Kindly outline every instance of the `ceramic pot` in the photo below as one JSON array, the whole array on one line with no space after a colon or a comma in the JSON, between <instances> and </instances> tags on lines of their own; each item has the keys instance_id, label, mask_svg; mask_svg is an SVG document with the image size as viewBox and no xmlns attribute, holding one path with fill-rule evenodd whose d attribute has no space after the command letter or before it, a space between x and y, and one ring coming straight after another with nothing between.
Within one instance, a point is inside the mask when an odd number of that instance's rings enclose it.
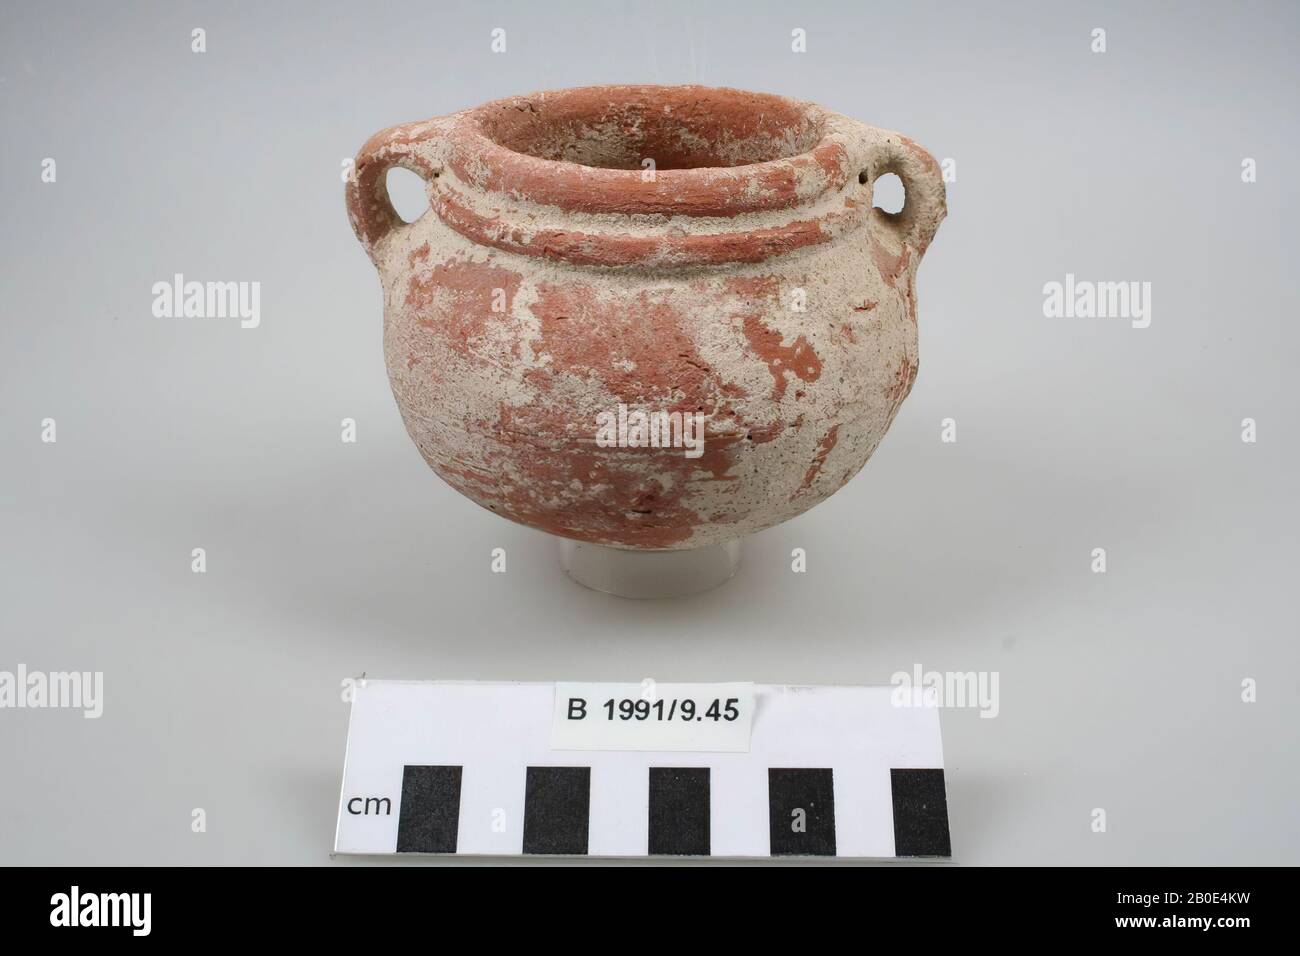
<instances>
[{"instance_id":1,"label":"ceramic pot","mask_svg":"<svg viewBox=\"0 0 1300 956\"><path fill-rule=\"evenodd\" d=\"M380 274L385 300L384 345L390 384L409 433L433 471L460 493L502 516L567 539L625 549L673 550L718 545L792 518L836 492L863 466L883 437L918 373L915 272L945 212L944 187L936 161L908 139L808 103L771 95L694 86L604 86L540 93L501 100L444 117L393 127L370 138L358 155L346 199L352 225ZM385 173L398 165L425 179L431 210L405 224L389 202ZM884 173L898 174L907 193L896 215L873 208L873 183ZM686 447L691 421L703 422L702 446ZM655 448L635 411L650 419L662 442ZM611 416L630 430L610 435Z\"/></svg>"}]
</instances>

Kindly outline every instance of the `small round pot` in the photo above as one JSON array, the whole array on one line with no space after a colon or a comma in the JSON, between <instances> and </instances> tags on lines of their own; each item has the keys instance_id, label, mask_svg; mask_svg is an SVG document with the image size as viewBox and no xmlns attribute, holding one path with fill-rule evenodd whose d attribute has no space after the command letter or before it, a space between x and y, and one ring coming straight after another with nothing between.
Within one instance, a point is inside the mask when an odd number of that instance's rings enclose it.
<instances>
[{"instance_id":1,"label":"small round pot","mask_svg":"<svg viewBox=\"0 0 1300 956\"><path fill-rule=\"evenodd\" d=\"M694 86L600 86L512 97L439 118L393 127L373 136L358 154L346 197L351 224L380 274L385 298L384 348L391 386L409 434L434 472L463 495L506 518L587 545L657 551L714 547L790 519L835 493L862 467L882 439L918 373L915 272L945 213L944 185L934 158L906 138L808 103L771 95ZM424 177L431 210L405 224L389 201L385 173L398 165ZM904 207L894 215L873 207L873 183L886 172L898 175L907 193ZM653 419L660 443L650 444L636 412ZM688 447L687 422L702 423L702 441Z\"/></svg>"}]
</instances>

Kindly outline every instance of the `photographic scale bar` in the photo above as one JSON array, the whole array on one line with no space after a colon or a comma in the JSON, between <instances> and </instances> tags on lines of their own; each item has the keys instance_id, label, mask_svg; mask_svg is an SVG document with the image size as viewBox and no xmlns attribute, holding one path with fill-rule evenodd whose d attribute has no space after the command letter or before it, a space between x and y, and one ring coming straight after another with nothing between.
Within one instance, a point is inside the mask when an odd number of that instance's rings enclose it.
<instances>
[{"instance_id":1,"label":"photographic scale bar","mask_svg":"<svg viewBox=\"0 0 1300 956\"><path fill-rule=\"evenodd\" d=\"M889 687L786 687L759 684L749 753L553 750L549 749L554 684L425 683L367 680L355 689L335 850L340 853L497 855L502 856L950 858L951 850L937 710L896 705Z\"/></svg>"},{"instance_id":2,"label":"photographic scale bar","mask_svg":"<svg viewBox=\"0 0 1300 956\"><path fill-rule=\"evenodd\" d=\"M543 766L527 768L521 855L587 855L589 846L591 767ZM773 768L768 771L768 793L770 852L772 856L836 856L834 775L830 768ZM653 856L711 856L710 767L653 767L648 768L647 854ZM396 844L397 853L453 854L457 852L462 766L405 766ZM895 853L897 857L950 857L951 852L942 769L892 769L891 782ZM802 812L802 826L792 826L792 820Z\"/></svg>"}]
</instances>

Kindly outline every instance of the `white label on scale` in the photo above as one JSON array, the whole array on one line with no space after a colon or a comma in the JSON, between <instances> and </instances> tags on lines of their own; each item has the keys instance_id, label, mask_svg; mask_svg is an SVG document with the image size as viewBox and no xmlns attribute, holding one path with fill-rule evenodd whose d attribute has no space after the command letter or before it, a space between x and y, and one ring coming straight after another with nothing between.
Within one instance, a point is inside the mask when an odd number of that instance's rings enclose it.
<instances>
[{"instance_id":1,"label":"white label on scale","mask_svg":"<svg viewBox=\"0 0 1300 956\"><path fill-rule=\"evenodd\" d=\"M754 704L754 687L752 683L688 684L663 684L649 680L639 683L557 683L555 690L550 746L557 750L661 751L676 752L748 752Z\"/></svg>"},{"instance_id":2,"label":"white label on scale","mask_svg":"<svg viewBox=\"0 0 1300 956\"><path fill-rule=\"evenodd\" d=\"M354 854L443 854L493 856L946 858L951 856L938 711L886 686L657 685L650 707L642 684L592 684L364 681L354 688L334 850ZM586 717L559 725L559 709L573 698L585 700ZM668 745L668 736L689 727L700 737L682 742L679 750L625 748ZM722 748L744 726L748 746ZM608 732L619 749L590 749ZM699 720L679 720L689 699Z\"/></svg>"}]
</instances>

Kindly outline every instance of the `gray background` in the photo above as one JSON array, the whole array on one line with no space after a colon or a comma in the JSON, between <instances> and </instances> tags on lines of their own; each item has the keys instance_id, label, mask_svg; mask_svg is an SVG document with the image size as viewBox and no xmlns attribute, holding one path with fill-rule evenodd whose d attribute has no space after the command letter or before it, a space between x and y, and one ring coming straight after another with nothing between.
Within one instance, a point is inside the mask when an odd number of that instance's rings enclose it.
<instances>
[{"instance_id":1,"label":"gray background","mask_svg":"<svg viewBox=\"0 0 1300 956\"><path fill-rule=\"evenodd\" d=\"M0 292L0 670L103 670L106 711L94 722L73 711L0 710L0 863L327 863L348 718L342 678L753 680L786 683L884 683L899 669L998 671L1001 715L943 714L955 855L964 863L1300 863L1296 798L1300 684L1295 611L1297 351L1296 7L1286 4L360 4L6 4L0 25L4 285ZM714 593L674 603L633 603L585 591L562 577L549 539L478 509L435 479L405 435L383 374L379 284L346 222L339 166L374 130L520 92L611 81L700 82L792 94L904 133L959 166L946 221L919 275L921 376L867 469L828 503L751 541L740 577ZM235 320L153 318L151 285L177 272L194 279L262 282L262 327L243 331ZM1153 283L1153 322L1044 318L1042 286L1065 276ZM340 443L340 418L358 420L358 444ZM492 548L508 549L508 574L489 573ZM808 549L808 573L790 573L791 548ZM508 53L489 52L489 30L507 29ZM207 548L208 573L190 573L191 548ZM789 52L791 28L808 30L808 53ZM1108 30L1108 53L1090 53L1091 28ZM1108 549L1109 573L1090 572L1092 548ZM40 442L42 418L58 419L58 444ZM1240 182L1241 158L1258 160L1259 182ZM942 418L958 420L958 443L939 442ZM191 28L207 29L208 52L190 53ZM1259 421L1257 445L1238 437L1245 416ZM57 159L58 183L40 182L42 158ZM1258 703L1240 701L1242 679L1258 680ZM1090 832L1092 808L1107 810L1108 832ZM193 807L207 810L207 833L190 832Z\"/></svg>"}]
</instances>

